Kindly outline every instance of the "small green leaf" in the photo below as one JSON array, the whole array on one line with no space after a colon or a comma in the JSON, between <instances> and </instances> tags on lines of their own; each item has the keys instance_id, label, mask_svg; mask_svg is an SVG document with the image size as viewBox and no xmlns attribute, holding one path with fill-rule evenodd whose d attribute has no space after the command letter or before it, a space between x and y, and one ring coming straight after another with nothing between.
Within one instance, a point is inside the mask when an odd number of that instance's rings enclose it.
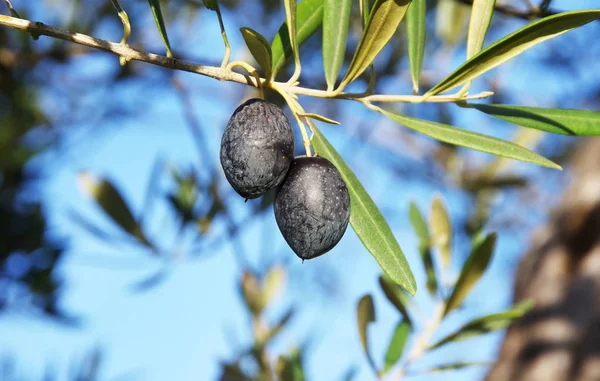
<instances>
[{"instance_id":1,"label":"small green leaf","mask_svg":"<svg viewBox=\"0 0 600 381\"><path fill-rule=\"evenodd\" d=\"M410 202L409 216L410 220L419 238L419 251L425 268L427 279L427 289L433 297L437 291L438 287L436 274L431 253L431 240L429 234L429 230L425 221L420 211L414 202Z\"/></svg>"},{"instance_id":2,"label":"small green leaf","mask_svg":"<svg viewBox=\"0 0 600 381\"><path fill-rule=\"evenodd\" d=\"M473 367L483 367L490 366L495 363L491 361L483 362L459 362L448 364L441 365L431 368L424 373L439 373L437 372L456 370Z\"/></svg>"},{"instance_id":3,"label":"small green leaf","mask_svg":"<svg viewBox=\"0 0 600 381\"><path fill-rule=\"evenodd\" d=\"M340 172L349 190L351 201L351 211L350 222L354 230L366 248L375 258L385 273L396 283L403 287L413 296L416 292L416 282L406 259L387 222L356 176L333 147L326 139L312 121L306 120L313 132L311 143L317 153L331 161Z\"/></svg>"},{"instance_id":4,"label":"small green leaf","mask_svg":"<svg viewBox=\"0 0 600 381\"><path fill-rule=\"evenodd\" d=\"M449 125L403 116L381 109L380 112L399 123L407 127L446 143L461 146L496 155L533 163L555 169L562 169L559 165L527 149L516 144L493 137L457 128Z\"/></svg>"},{"instance_id":5,"label":"small green leaf","mask_svg":"<svg viewBox=\"0 0 600 381\"><path fill-rule=\"evenodd\" d=\"M401 314L403 316L403 320L411 324L413 323L411 319L407 309L407 305L411 302L408 296L406 295L404 290L393 282L386 276L382 275L378 277L380 286L386 297L395 307Z\"/></svg>"},{"instance_id":6,"label":"small green leaf","mask_svg":"<svg viewBox=\"0 0 600 381\"><path fill-rule=\"evenodd\" d=\"M558 134L584 136L600 136L600 112L584 110L568 109L553 109L511 105L491 104L465 104L460 107L474 108L480 111L497 118L526 127Z\"/></svg>"},{"instance_id":7,"label":"small green leaf","mask_svg":"<svg viewBox=\"0 0 600 381\"><path fill-rule=\"evenodd\" d=\"M167 57L173 57L172 51L170 45L161 9L159 0L148 0L154 18L161 37L166 48Z\"/></svg>"},{"instance_id":8,"label":"small green leaf","mask_svg":"<svg viewBox=\"0 0 600 381\"><path fill-rule=\"evenodd\" d=\"M431 207L430 224L432 232L432 242L439 249L441 256L444 270L449 268L451 256L452 236L452 227L449 215L440 196L436 196L433 201Z\"/></svg>"},{"instance_id":9,"label":"small green leaf","mask_svg":"<svg viewBox=\"0 0 600 381\"><path fill-rule=\"evenodd\" d=\"M467 59L469 59L479 52L480 52L483 46L485 39L492 17L496 1L497 0L474 0L473 2L469 25L467 43ZM470 81L465 84L462 91L466 92L470 86Z\"/></svg>"},{"instance_id":10,"label":"small green leaf","mask_svg":"<svg viewBox=\"0 0 600 381\"><path fill-rule=\"evenodd\" d=\"M371 8L370 5L370 0L359 0L360 12L362 21L362 25L363 29L364 30L368 22Z\"/></svg>"},{"instance_id":11,"label":"small green leaf","mask_svg":"<svg viewBox=\"0 0 600 381\"><path fill-rule=\"evenodd\" d=\"M495 247L496 239L496 233L491 233L479 242L476 242L470 255L463 267L451 295L447 301L444 315L446 315L454 309L458 308L476 283L484 273L490 261Z\"/></svg>"},{"instance_id":12,"label":"small green leaf","mask_svg":"<svg viewBox=\"0 0 600 381\"><path fill-rule=\"evenodd\" d=\"M218 11L219 9L218 1L216 0L203 0L203 2L206 8L213 11Z\"/></svg>"},{"instance_id":13,"label":"small green leaf","mask_svg":"<svg viewBox=\"0 0 600 381\"><path fill-rule=\"evenodd\" d=\"M373 301L371 295L366 294L359 301L357 308L357 316L359 333L362 345L370 365L377 374L377 369L369 349L368 340L368 334L367 329L369 324L375 321L376 317L375 312Z\"/></svg>"},{"instance_id":14,"label":"small green leaf","mask_svg":"<svg viewBox=\"0 0 600 381\"><path fill-rule=\"evenodd\" d=\"M342 88L356 79L366 70L380 52L387 44L394 35L410 4L411 0L376 0L370 14L369 19L351 63L340 87Z\"/></svg>"},{"instance_id":15,"label":"small green leaf","mask_svg":"<svg viewBox=\"0 0 600 381\"><path fill-rule=\"evenodd\" d=\"M410 66L411 76L413 84L413 91L416 95L419 90L419 83L424 53L426 32L426 0L413 0L407 11L406 18L406 28L409 60Z\"/></svg>"},{"instance_id":16,"label":"small green leaf","mask_svg":"<svg viewBox=\"0 0 600 381\"><path fill-rule=\"evenodd\" d=\"M352 0L324 0L323 35L322 49L325 75L329 91L333 90L344 61L347 36L352 5Z\"/></svg>"},{"instance_id":17,"label":"small green leaf","mask_svg":"<svg viewBox=\"0 0 600 381\"><path fill-rule=\"evenodd\" d=\"M445 92L475 78L513 58L530 48L542 42L584 25L600 18L600 10L587 10L561 13L541 19L522 28L491 45L474 56L426 93L426 97Z\"/></svg>"},{"instance_id":18,"label":"small green leaf","mask_svg":"<svg viewBox=\"0 0 600 381\"><path fill-rule=\"evenodd\" d=\"M485 316L476 319L466 324L454 332L429 347L430 350L437 348L445 344L464 340L473 337L489 333L490 332L500 330L508 327L511 323L520 318L533 308L534 304L532 301L527 301L517 304L512 308L504 312Z\"/></svg>"},{"instance_id":19,"label":"small green leaf","mask_svg":"<svg viewBox=\"0 0 600 381\"><path fill-rule=\"evenodd\" d=\"M146 246L151 248L152 244L148 240L144 234L141 227L134 218L132 213L120 193L111 182L104 180L98 181L93 178L87 173L84 172L79 175L79 179L82 190L93 198L96 202L113 221L118 224L121 228Z\"/></svg>"},{"instance_id":20,"label":"small green leaf","mask_svg":"<svg viewBox=\"0 0 600 381\"><path fill-rule=\"evenodd\" d=\"M297 5L296 0L283 0L286 17L286 24L288 28L288 32L289 40L293 55L295 64L295 68L293 76L292 82L299 77L301 68L300 69L299 47L297 39Z\"/></svg>"},{"instance_id":21,"label":"small green leaf","mask_svg":"<svg viewBox=\"0 0 600 381\"><path fill-rule=\"evenodd\" d=\"M323 18L324 3L323 0L303 0L297 4L296 15L296 38L298 46L302 45L308 38L314 34L318 27L322 24ZM271 47L273 58L273 80L287 60L293 56L293 50L290 41L287 23L286 21L279 29L277 34L272 42Z\"/></svg>"},{"instance_id":22,"label":"small green leaf","mask_svg":"<svg viewBox=\"0 0 600 381\"><path fill-rule=\"evenodd\" d=\"M388 372L400 359L402 355L410 333L411 331L411 324L406 321L400 321L396 327L391 339L385 356L383 372L384 374Z\"/></svg>"},{"instance_id":23,"label":"small green leaf","mask_svg":"<svg viewBox=\"0 0 600 381\"><path fill-rule=\"evenodd\" d=\"M335 125L339 125L341 123L318 114L310 113L298 113L298 115L302 117L306 117L310 118L326 123Z\"/></svg>"},{"instance_id":24,"label":"small green leaf","mask_svg":"<svg viewBox=\"0 0 600 381\"><path fill-rule=\"evenodd\" d=\"M259 33L251 28L243 27L240 30L248 48L258 64L263 69L266 78L271 78L272 68L272 57L270 43Z\"/></svg>"}]
</instances>

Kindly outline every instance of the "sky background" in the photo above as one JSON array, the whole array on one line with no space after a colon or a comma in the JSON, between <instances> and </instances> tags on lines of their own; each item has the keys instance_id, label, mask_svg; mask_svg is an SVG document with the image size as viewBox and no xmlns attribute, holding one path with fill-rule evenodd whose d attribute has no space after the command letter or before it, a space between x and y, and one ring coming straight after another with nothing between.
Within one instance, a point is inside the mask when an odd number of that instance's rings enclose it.
<instances>
[{"instance_id":1,"label":"sky background","mask_svg":"<svg viewBox=\"0 0 600 381\"><path fill-rule=\"evenodd\" d=\"M26 380L40 380L48 367L66 380L70 367L96 347L102 350L101 380L212 380L218 377L220 361L230 360L251 341L248 315L237 287L241 274L230 243L192 257L186 254L186 241L175 240L175 222L162 200L145 209L144 198L157 157L178 168L195 168L200 174L212 170L217 161L221 135L231 113L247 94L245 87L185 73L174 73L191 90L194 110L201 121L212 162L202 162L183 115L180 99L174 90L151 79L165 69L151 68L144 75L144 85L133 81L87 93L78 98L79 110L90 116L62 145L36 158L30 166L41 169L45 177L38 186L49 221L50 235L67 240L68 252L58 271L64 283L60 307L81 321L76 328L16 313L0 315L0 354L14 359L19 374ZM358 368L356 380L374 380L361 347L356 322L356 305L361 296L369 292L374 298L378 321L369 328L371 348L380 365L389 339L399 317L378 288L379 267L350 227L339 245L325 256L301 264L279 234L271 209L245 227L238 241L253 265L263 266L268 262L289 264L288 288L267 316L274 322L292 305L297 305L297 312L288 328L275 340L272 354L281 354L315 336L306 364L308 380L320 381L338 380L352 365ZM464 220L471 201L452 184L440 185L405 176L400 177L390 169L418 167L421 159L415 151L398 152L398 147L380 147L398 126L358 107L344 103L339 126L322 126L322 131L345 158L386 217L413 270L420 290L415 300L428 313L433 308L424 286L424 274L417 250L418 243L407 218L411 199L425 212L436 193L443 194L454 221ZM586 83L600 73L599 60L578 64L580 69L566 81L561 71L542 70L539 58L549 54L550 48L540 46L493 72L514 103L539 106L587 107L580 104ZM77 176L82 170L111 180L123 194L133 211L144 214L144 228L158 245L178 255L169 264L151 257L145 251L128 244L108 244L89 234L68 216L74 210L109 230L116 231L94 202L81 192ZM450 315L435 337L440 338L474 317L502 310L510 306L513 269L526 246L530 231L502 231L490 269L471 293L464 308ZM219 63L223 49L213 13L203 11L185 40L182 25L173 25L172 45L204 62ZM497 333L437 350L416 364L415 369L458 361L493 361L503 334ZM100 81L116 72L119 60L107 54L97 53L80 57L65 67L47 66L47 74L75 83L80 79ZM456 125L507 138L516 131L515 127L494 123L482 115L460 111L454 113ZM569 177L567 171L560 174L518 162L513 169L542 184L548 193L555 194ZM236 30L239 26L262 27L247 11L224 14L235 59L243 58L244 44ZM465 55L460 46L451 53L434 51L424 59L426 71L451 71ZM148 14L138 16L137 31L158 52L163 51ZM144 112L100 118L98 102L115 102ZM550 42L556 44L593 39L599 31L598 25L590 25ZM43 6L30 10L31 18L59 26L65 13ZM468 251L468 242L456 236L450 279L455 278ZM485 367L446 373L444 380L479 380L485 372ZM356 130L357 121L369 123L375 128L368 145L344 131ZM61 110L66 106L57 92L42 90L43 108ZM554 8L571 10L598 7L598 1L565 1L553 1ZM166 268L167 272L163 280L145 291L135 291L133 285ZM385 92L410 93L410 83L404 77L385 85ZM248 206L239 198L229 197L237 221L248 215ZM120 32L114 24L98 27L97 37L118 40ZM521 21L508 21L486 43L523 25ZM544 142L542 149L545 154L571 140L564 138ZM494 211L510 210L510 195L496 199ZM535 211L525 220L532 226L543 221L544 211ZM327 114L322 104L306 100L305 108ZM319 58L306 63L305 70L321 70ZM474 161L491 159L488 155L468 152L467 157ZM433 144L429 139L417 138L418 147L426 149ZM158 188L163 191L172 186L165 174ZM434 380L440 375L417 376L407 379ZM483 90L482 83L475 83L472 92ZM427 113L424 107L415 107L416 113ZM50 40L42 37L40 45Z\"/></svg>"}]
</instances>

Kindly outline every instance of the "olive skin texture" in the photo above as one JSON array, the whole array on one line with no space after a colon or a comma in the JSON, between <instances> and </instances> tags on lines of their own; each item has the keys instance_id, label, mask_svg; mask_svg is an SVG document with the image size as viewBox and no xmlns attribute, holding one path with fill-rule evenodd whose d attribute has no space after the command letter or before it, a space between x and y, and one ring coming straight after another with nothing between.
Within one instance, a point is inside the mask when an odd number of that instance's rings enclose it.
<instances>
[{"instance_id":1,"label":"olive skin texture","mask_svg":"<svg viewBox=\"0 0 600 381\"><path fill-rule=\"evenodd\" d=\"M346 185L341 175L335 166L325 158L319 157L298 157L293 160L286 178L276 195L274 203L274 211L277 224L286 241L298 257L304 260L314 258L324 254L336 246L346 231L350 216L350 196Z\"/></svg>"},{"instance_id":2,"label":"olive skin texture","mask_svg":"<svg viewBox=\"0 0 600 381\"><path fill-rule=\"evenodd\" d=\"M247 101L239 106L235 111L229 121L222 137L220 152L220 162L226 177L230 184L239 195L247 199L257 198L269 190L276 187L282 183L293 159L294 149L294 134L288 118L280 107L264 100L255 98Z\"/></svg>"}]
</instances>

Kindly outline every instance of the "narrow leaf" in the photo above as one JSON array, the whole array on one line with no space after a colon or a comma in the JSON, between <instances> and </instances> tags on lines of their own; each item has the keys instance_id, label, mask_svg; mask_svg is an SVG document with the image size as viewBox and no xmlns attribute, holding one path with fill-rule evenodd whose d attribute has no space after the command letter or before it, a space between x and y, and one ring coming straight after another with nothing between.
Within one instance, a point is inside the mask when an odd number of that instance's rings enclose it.
<instances>
[{"instance_id":1,"label":"narrow leaf","mask_svg":"<svg viewBox=\"0 0 600 381\"><path fill-rule=\"evenodd\" d=\"M173 57L173 56L169 41L162 13L159 0L148 0L154 18L161 37L166 48L167 57Z\"/></svg>"},{"instance_id":2,"label":"narrow leaf","mask_svg":"<svg viewBox=\"0 0 600 381\"><path fill-rule=\"evenodd\" d=\"M440 252L444 269L448 269L450 263L452 239L452 228L449 215L440 196L436 196L433 201L431 207L430 224L432 232L432 243L438 248Z\"/></svg>"},{"instance_id":3,"label":"narrow leaf","mask_svg":"<svg viewBox=\"0 0 600 381\"><path fill-rule=\"evenodd\" d=\"M359 301L357 308L358 326L360 338L362 345L370 365L375 372L378 372L369 349L368 340L368 334L367 329L369 324L376 320L375 313L373 301L371 295L366 294Z\"/></svg>"},{"instance_id":4,"label":"narrow leaf","mask_svg":"<svg viewBox=\"0 0 600 381\"><path fill-rule=\"evenodd\" d=\"M600 136L600 112L584 110L566 109L553 109L521 106L494 104L467 104L460 107L474 108L480 111L497 118L526 127L558 134L584 136Z\"/></svg>"},{"instance_id":5,"label":"narrow leaf","mask_svg":"<svg viewBox=\"0 0 600 381\"><path fill-rule=\"evenodd\" d=\"M431 253L431 248L429 230L425 221L421 213L415 203L411 202L410 206L409 217L412 224L419 238L419 251L425 268L427 279L427 288L431 295L435 295L438 289L437 278Z\"/></svg>"},{"instance_id":6,"label":"narrow leaf","mask_svg":"<svg viewBox=\"0 0 600 381\"><path fill-rule=\"evenodd\" d=\"M429 234L429 230L425 221L420 211L415 203L411 201L409 209L409 217L415 231L421 242L427 243L430 239Z\"/></svg>"},{"instance_id":7,"label":"narrow leaf","mask_svg":"<svg viewBox=\"0 0 600 381\"><path fill-rule=\"evenodd\" d=\"M544 41L560 35L600 18L600 10L588 10L584 11L566 12L541 19L524 27L496 42L474 56L426 93L426 97L447 91L475 78L513 58L530 48Z\"/></svg>"},{"instance_id":8,"label":"narrow leaf","mask_svg":"<svg viewBox=\"0 0 600 381\"><path fill-rule=\"evenodd\" d=\"M251 28L243 27L240 30L248 48L256 61L263 70L266 78L271 78L272 68L272 57L270 43L259 33Z\"/></svg>"},{"instance_id":9,"label":"narrow leaf","mask_svg":"<svg viewBox=\"0 0 600 381\"><path fill-rule=\"evenodd\" d=\"M410 302L410 300L403 289L397 285L386 276L379 276L379 282L380 286L386 297L395 308L400 312L403 317L403 320L412 325L412 321L408 312L407 306Z\"/></svg>"},{"instance_id":10,"label":"narrow leaf","mask_svg":"<svg viewBox=\"0 0 600 381\"><path fill-rule=\"evenodd\" d=\"M371 8L370 5L370 0L359 0L360 11L362 23L363 30L364 30L368 22Z\"/></svg>"},{"instance_id":11,"label":"narrow leaf","mask_svg":"<svg viewBox=\"0 0 600 381\"><path fill-rule=\"evenodd\" d=\"M481 367L490 366L495 363L491 361L484 361L482 362L458 362L449 364L439 365L432 368L426 371L426 373L439 373L437 372L456 370L467 368L476 367L476 366Z\"/></svg>"},{"instance_id":12,"label":"narrow leaf","mask_svg":"<svg viewBox=\"0 0 600 381\"><path fill-rule=\"evenodd\" d=\"M426 0L413 0L407 11L406 18L406 28L409 60L410 64L411 76L413 84L413 91L416 95L419 90L419 83L424 53L426 32Z\"/></svg>"},{"instance_id":13,"label":"narrow leaf","mask_svg":"<svg viewBox=\"0 0 600 381\"><path fill-rule=\"evenodd\" d=\"M146 246L153 247L145 236L140 225L136 221L132 213L120 193L109 181L105 180L97 181L88 174L84 172L79 177L81 187L84 192L91 196L110 218L126 232L137 239Z\"/></svg>"},{"instance_id":14,"label":"narrow leaf","mask_svg":"<svg viewBox=\"0 0 600 381\"><path fill-rule=\"evenodd\" d=\"M351 63L345 76L342 82L342 87L358 78L369 66L394 35L410 4L411 0L376 0L370 14L369 19Z\"/></svg>"},{"instance_id":15,"label":"narrow leaf","mask_svg":"<svg viewBox=\"0 0 600 381\"><path fill-rule=\"evenodd\" d=\"M325 76L329 91L333 90L344 61L347 36L352 5L352 0L324 0L323 33L323 38L322 47Z\"/></svg>"},{"instance_id":16,"label":"narrow leaf","mask_svg":"<svg viewBox=\"0 0 600 381\"><path fill-rule=\"evenodd\" d=\"M402 355L410 333L411 331L411 324L405 321L400 321L396 327L389 344L385 357L384 364L383 373L387 373L400 359Z\"/></svg>"},{"instance_id":17,"label":"narrow leaf","mask_svg":"<svg viewBox=\"0 0 600 381\"><path fill-rule=\"evenodd\" d=\"M496 241L496 233L491 233L484 238L481 242L476 243L469 257L464 265L451 295L447 301L444 315L446 315L454 309L458 308L476 283L484 273L489 263L493 253Z\"/></svg>"},{"instance_id":18,"label":"narrow leaf","mask_svg":"<svg viewBox=\"0 0 600 381\"><path fill-rule=\"evenodd\" d=\"M454 332L445 337L428 348L430 349L434 349L448 343L460 341L473 337L489 333L490 332L500 330L508 327L511 323L520 318L533 308L534 304L532 301L525 301L516 305L507 311L478 318L466 324Z\"/></svg>"},{"instance_id":19,"label":"narrow leaf","mask_svg":"<svg viewBox=\"0 0 600 381\"><path fill-rule=\"evenodd\" d=\"M297 4L296 15L296 38L298 46L302 45L317 29L322 24L324 4L323 0L304 0ZM274 79L287 60L293 56L293 51L288 30L287 21L279 29L277 34L272 42L271 47L273 57L272 74Z\"/></svg>"},{"instance_id":20,"label":"narrow leaf","mask_svg":"<svg viewBox=\"0 0 600 381\"><path fill-rule=\"evenodd\" d=\"M312 121L307 120L313 132L311 143L317 153L331 161L341 173L348 188L351 200L351 212L350 221L351 225L365 247L375 258L385 273L396 283L403 287L413 296L416 292L416 282L403 252L383 216L356 176L333 147L321 133Z\"/></svg>"},{"instance_id":21,"label":"narrow leaf","mask_svg":"<svg viewBox=\"0 0 600 381\"><path fill-rule=\"evenodd\" d=\"M290 45L292 49L292 53L294 58L295 68L294 73L289 82L294 82L298 79L301 70L299 54L299 48L297 38L297 4L296 0L283 0L285 10L286 18L286 23L288 27L288 33Z\"/></svg>"},{"instance_id":22,"label":"narrow leaf","mask_svg":"<svg viewBox=\"0 0 600 381\"><path fill-rule=\"evenodd\" d=\"M562 169L559 165L527 149L516 144L493 137L457 128L449 125L403 116L381 109L380 112L399 123L407 127L446 143L461 146L496 155L536 164L556 169Z\"/></svg>"},{"instance_id":23,"label":"narrow leaf","mask_svg":"<svg viewBox=\"0 0 600 381\"><path fill-rule=\"evenodd\" d=\"M482 49L489 26L491 22L496 0L474 0L473 2L469 25L467 44L467 59L472 57Z\"/></svg>"}]
</instances>

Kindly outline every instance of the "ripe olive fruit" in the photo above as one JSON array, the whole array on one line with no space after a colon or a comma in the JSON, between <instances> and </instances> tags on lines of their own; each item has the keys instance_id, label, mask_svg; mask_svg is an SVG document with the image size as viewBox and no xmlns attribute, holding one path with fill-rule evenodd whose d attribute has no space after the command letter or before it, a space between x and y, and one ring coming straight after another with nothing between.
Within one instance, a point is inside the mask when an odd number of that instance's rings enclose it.
<instances>
[{"instance_id":1,"label":"ripe olive fruit","mask_svg":"<svg viewBox=\"0 0 600 381\"><path fill-rule=\"evenodd\" d=\"M276 195L274 203L274 209L276 221L283 236L296 255L304 260L317 257L329 251L340 241L346 230L350 215L350 196L346 185L341 175L335 166L325 158L319 157L298 157L293 160L286 178Z\"/></svg>"},{"instance_id":2,"label":"ripe olive fruit","mask_svg":"<svg viewBox=\"0 0 600 381\"><path fill-rule=\"evenodd\" d=\"M282 183L293 159L294 147L294 135L289 120L281 108L276 105L261 99L250 99L237 108L230 119L222 137L220 152L220 159L223 170L228 181L238 194L247 199L257 198L266 192Z\"/></svg>"}]
</instances>

